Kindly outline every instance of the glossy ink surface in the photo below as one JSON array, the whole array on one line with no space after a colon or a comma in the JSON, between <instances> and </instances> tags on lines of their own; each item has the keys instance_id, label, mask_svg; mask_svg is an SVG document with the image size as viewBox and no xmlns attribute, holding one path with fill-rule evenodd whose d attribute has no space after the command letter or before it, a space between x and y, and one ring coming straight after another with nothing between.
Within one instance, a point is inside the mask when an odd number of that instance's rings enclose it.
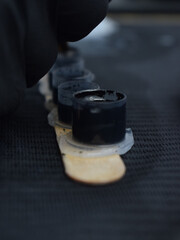
<instances>
[{"instance_id":1,"label":"glossy ink surface","mask_svg":"<svg viewBox=\"0 0 180 240\"><path fill-rule=\"evenodd\" d=\"M120 142L125 136L126 122L126 96L121 93L109 90L96 90L94 91L83 91L79 93L75 94L73 105L73 135L76 140L83 143L101 145L108 144L112 144Z\"/></svg>"}]
</instances>

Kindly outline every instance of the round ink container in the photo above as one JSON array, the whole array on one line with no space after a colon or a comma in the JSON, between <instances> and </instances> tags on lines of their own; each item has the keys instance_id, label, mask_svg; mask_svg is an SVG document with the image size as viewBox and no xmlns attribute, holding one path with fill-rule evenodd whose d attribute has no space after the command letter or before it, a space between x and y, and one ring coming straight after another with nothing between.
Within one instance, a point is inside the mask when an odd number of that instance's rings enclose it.
<instances>
[{"instance_id":1,"label":"round ink container","mask_svg":"<svg viewBox=\"0 0 180 240\"><path fill-rule=\"evenodd\" d=\"M95 79L95 77L93 73L88 70L83 70L81 74L78 76L70 76L72 75L64 77L61 75L60 75L58 71L55 71L53 75L53 99L54 103L56 103L57 105L58 99L58 87L63 83L69 81L77 81L81 80L84 81L93 82Z\"/></svg>"},{"instance_id":2,"label":"round ink container","mask_svg":"<svg viewBox=\"0 0 180 240\"><path fill-rule=\"evenodd\" d=\"M58 95L57 97L58 90L58 86L62 83L68 80L70 80L77 77L81 77L84 73L84 61L82 60L80 60L76 62L70 62L66 65L62 65L57 68L56 71L53 72L52 84L53 92L53 100L56 105L58 101Z\"/></svg>"},{"instance_id":3,"label":"round ink container","mask_svg":"<svg viewBox=\"0 0 180 240\"><path fill-rule=\"evenodd\" d=\"M82 80L77 80L75 81L69 81L61 84L58 88L58 113L59 121L70 125L72 124L72 113L73 97L75 92L83 90L92 89L98 89L100 88L98 84L95 82L90 82Z\"/></svg>"},{"instance_id":4,"label":"round ink container","mask_svg":"<svg viewBox=\"0 0 180 240\"><path fill-rule=\"evenodd\" d=\"M56 63L58 67L59 66L63 63L64 64L68 63L72 61L79 61L77 60L82 59L81 53L80 52L77 48L71 47L68 46L68 49L62 52L59 52L58 57L57 55L57 59Z\"/></svg>"},{"instance_id":5,"label":"round ink container","mask_svg":"<svg viewBox=\"0 0 180 240\"><path fill-rule=\"evenodd\" d=\"M49 83L49 87L52 91L53 87L53 83L52 82L53 76L53 74L58 68L59 67L67 65L73 62L77 62L81 60L82 62L82 58L80 53L78 49L76 48L70 47L68 46L67 50L63 52L59 53L58 54L56 61L50 70L48 76Z\"/></svg>"},{"instance_id":6,"label":"round ink container","mask_svg":"<svg viewBox=\"0 0 180 240\"><path fill-rule=\"evenodd\" d=\"M73 138L79 142L86 144L95 145L108 145L117 143L122 141L125 136L126 124L126 103L127 99L126 95L117 91L100 89L98 90L91 90L81 91L74 94L73 103L73 125L72 123Z\"/></svg>"},{"instance_id":7,"label":"round ink container","mask_svg":"<svg viewBox=\"0 0 180 240\"><path fill-rule=\"evenodd\" d=\"M96 81L95 80L95 75L90 71L86 69L82 72L84 73L80 76L72 78L71 79L76 81L79 80L90 82Z\"/></svg>"}]
</instances>

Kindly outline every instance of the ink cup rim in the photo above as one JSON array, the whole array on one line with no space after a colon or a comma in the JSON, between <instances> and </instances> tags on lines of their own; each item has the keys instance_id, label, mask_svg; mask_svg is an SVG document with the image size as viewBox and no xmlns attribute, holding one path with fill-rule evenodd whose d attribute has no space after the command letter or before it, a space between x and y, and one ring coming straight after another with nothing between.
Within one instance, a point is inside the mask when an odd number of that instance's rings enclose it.
<instances>
[{"instance_id":1,"label":"ink cup rim","mask_svg":"<svg viewBox=\"0 0 180 240\"><path fill-rule=\"evenodd\" d=\"M124 93L119 91L108 89L88 89L86 90L82 90L74 93L73 96L73 103L75 104L79 104L84 106L101 107L106 106L108 107L113 106L111 107L118 105L118 106L123 105L127 102L127 95ZM124 97L123 98L113 101L90 101L82 99L81 97L79 98L76 96L85 93L91 93L100 92L104 92L104 93L108 92L108 91L116 94L120 94Z\"/></svg>"}]
</instances>

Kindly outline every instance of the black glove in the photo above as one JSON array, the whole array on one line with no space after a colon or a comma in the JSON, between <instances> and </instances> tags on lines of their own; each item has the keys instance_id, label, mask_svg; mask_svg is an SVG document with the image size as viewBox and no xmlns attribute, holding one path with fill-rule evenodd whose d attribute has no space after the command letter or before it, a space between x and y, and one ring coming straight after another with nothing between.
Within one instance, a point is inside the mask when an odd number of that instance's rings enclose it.
<instances>
[{"instance_id":1,"label":"black glove","mask_svg":"<svg viewBox=\"0 0 180 240\"><path fill-rule=\"evenodd\" d=\"M70 41L76 41L84 37L100 23L106 15L108 6L108 0L1 0L0 3L0 116L12 112L18 107L22 100L24 95L24 91L26 87L30 87L36 83L41 77L47 73L55 61L58 51L58 46L61 42Z\"/></svg>"}]
</instances>

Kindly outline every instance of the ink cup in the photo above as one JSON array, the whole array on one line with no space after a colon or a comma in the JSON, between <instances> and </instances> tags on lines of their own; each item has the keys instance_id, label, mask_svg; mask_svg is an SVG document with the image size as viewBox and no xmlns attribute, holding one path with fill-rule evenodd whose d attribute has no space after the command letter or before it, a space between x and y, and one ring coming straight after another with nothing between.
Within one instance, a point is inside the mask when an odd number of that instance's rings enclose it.
<instances>
[{"instance_id":1,"label":"ink cup","mask_svg":"<svg viewBox=\"0 0 180 240\"><path fill-rule=\"evenodd\" d=\"M67 65L72 63L73 62L83 61L83 60L79 51L77 48L75 48L67 46L67 49L64 51L58 54L57 58L54 64L50 70L48 74L49 86L49 87L52 91L53 87L52 81L53 75L53 74L59 67Z\"/></svg>"},{"instance_id":2,"label":"ink cup","mask_svg":"<svg viewBox=\"0 0 180 240\"><path fill-rule=\"evenodd\" d=\"M91 90L81 91L74 94L73 103L73 123L72 125L73 137L75 140L84 144L97 145L109 145L121 142L124 139L126 130L126 103L127 99L126 95L120 92L109 90L105 90L101 89L99 90Z\"/></svg>"},{"instance_id":3,"label":"ink cup","mask_svg":"<svg viewBox=\"0 0 180 240\"><path fill-rule=\"evenodd\" d=\"M84 81L91 82L95 81L95 75L90 71L86 69L84 70L82 75L74 78L71 80L76 80L74 81L80 80Z\"/></svg>"},{"instance_id":4,"label":"ink cup","mask_svg":"<svg viewBox=\"0 0 180 240\"><path fill-rule=\"evenodd\" d=\"M55 71L53 75L53 99L54 103L56 103L57 105L58 99L58 87L63 83L67 81L77 81L81 80L84 81L93 82L95 79L95 77L93 73L88 70L84 69L86 70L83 70L81 74L77 76L73 75L75 76L70 75L68 76L66 75L65 77L60 74L59 75L59 70Z\"/></svg>"},{"instance_id":5,"label":"ink cup","mask_svg":"<svg viewBox=\"0 0 180 240\"><path fill-rule=\"evenodd\" d=\"M55 104L57 104L58 100L57 94L58 90L58 86L62 83L73 78L79 77L83 75L84 71L84 62L85 61L81 60L80 61L69 64L68 65L60 66L59 67L53 74L53 78L52 82L53 88L53 99Z\"/></svg>"},{"instance_id":6,"label":"ink cup","mask_svg":"<svg viewBox=\"0 0 180 240\"><path fill-rule=\"evenodd\" d=\"M58 111L59 121L70 125L72 124L72 112L73 96L75 92L83 90L92 89L99 89L99 85L98 84L94 82L90 82L82 80L77 80L75 81L69 81L61 84L58 88Z\"/></svg>"},{"instance_id":7,"label":"ink cup","mask_svg":"<svg viewBox=\"0 0 180 240\"><path fill-rule=\"evenodd\" d=\"M72 47L68 47L68 49L64 51L59 53L57 59L56 64L57 62L57 66L59 66L63 63L64 64L68 63L72 61L79 61L77 60L82 59L80 51L76 48Z\"/></svg>"}]
</instances>

